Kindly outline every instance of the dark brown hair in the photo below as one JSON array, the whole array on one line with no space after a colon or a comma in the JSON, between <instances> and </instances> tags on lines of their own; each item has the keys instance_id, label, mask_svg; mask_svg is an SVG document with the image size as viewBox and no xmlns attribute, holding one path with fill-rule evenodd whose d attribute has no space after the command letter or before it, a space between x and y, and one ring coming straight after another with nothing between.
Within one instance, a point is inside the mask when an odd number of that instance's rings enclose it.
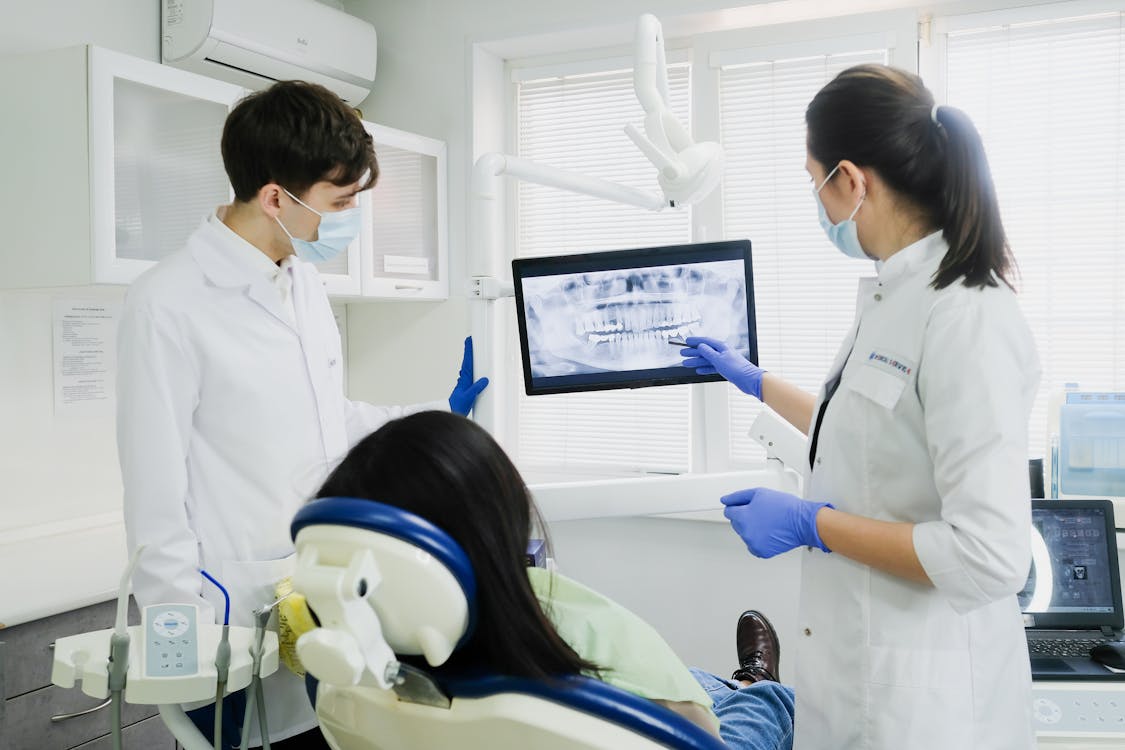
<instances>
[{"instance_id":1,"label":"dark brown hair","mask_svg":"<svg viewBox=\"0 0 1125 750\"><path fill-rule=\"evenodd\" d=\"M222 134L221 148L224 165L238 201L249 202L265 184L277 183L299 197L317 182L327 181L339 186L351 185L367 174L364 190L373 186L379 176L372 138L364 128L356 112L323 86L300 81L278 82L266 90L253 93L241 100L227 117Z\"/></svg>"},{"instance_id":2,"label":"dark brown hair","mask_svg":"<svg viewBox=\"0 0 1125 750\"><path fill-rule=\"evenodd\" d=\"M477 624L473 634L448 663L454 667L484 667L508 675L539 679L581 673L597 673L597 666L583 660L559 635L540 607L525 570L525 555L533 528L544 534L545 527L521 477L503 450L485 430L463 416L428 410L389 422L356 445L319 490L317 497L356 497L395 506L424 518L448 533L464 549L477 578Z\"/></svg>"},{"instance_id":3,"label":"dark brown hair","mask_svg":"<svg viewBox=\"0 0 1125 750\"><path fill-rule=\"evenodd\" d=\"M934 115L934 99L918 76L886 65L864 64L844 70L818 92L806 110L807 144L810 154L828 170L845 159L875 171L888 186L919 209L934 228L940 228L949 247L931 283L938 290L960 280L968 287L996 286L999 280L1009 285L1015 265L1002 224L995 189L980 135L967 115L954 107L940 106Z\"/></svg>"}]
</instances>

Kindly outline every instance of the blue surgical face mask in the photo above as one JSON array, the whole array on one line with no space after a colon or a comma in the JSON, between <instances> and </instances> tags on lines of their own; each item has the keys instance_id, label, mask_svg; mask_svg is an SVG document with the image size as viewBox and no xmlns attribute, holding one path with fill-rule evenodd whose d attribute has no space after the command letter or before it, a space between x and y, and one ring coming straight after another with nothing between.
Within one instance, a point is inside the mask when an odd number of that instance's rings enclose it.
<instances>
[{"instance_id":1,"label":"blue surgical face mask","mask_svg":"<svg viewBox=\"0 0 1125 750\"><path fill-rule=\"evenodd\" d=\"M858 239L858 232L856 223L853 218L858 211L866 196L865 192L847 219L836 224L832 223L818 194L839 168L837 164L828 174L822 183L814 189L814 198L817 204L820 224L831 242L843 253L850 257L860 259L870 258L863 249Z\"/></svg>"},{"instance_id":2,"label":"blue surgical face mask","mask_svg":"<svg viewBox=\"0 0 1125 750\"><path fill-rule=\"evenodd\" d=\"M318 240L310 241L293 237L277 217L277 221L290 240L299 258L309 262L318 263L330 260L345 250L358 236L361 226L361 215L359 206L339 211L321 213L306 204L287 190L285 192L301 205L319 216Z\"/></svg>"}]
</instances>

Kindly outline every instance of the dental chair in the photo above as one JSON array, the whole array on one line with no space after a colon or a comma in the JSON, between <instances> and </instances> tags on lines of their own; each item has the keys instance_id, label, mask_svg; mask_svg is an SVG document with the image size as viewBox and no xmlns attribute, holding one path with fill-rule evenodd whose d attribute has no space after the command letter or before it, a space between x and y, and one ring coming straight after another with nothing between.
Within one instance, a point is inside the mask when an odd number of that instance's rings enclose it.
<instances>
[{"instance_id":1,"label":"dental chair","mask_svg":"<svg viewBox=\"0 0 1125 750\"><path fill-rule=\"evenodd\" d=\"M395 507L355 498L326 498L311 502L298 512L290 526L298 554L293 588L306 597L321 626L298 639L297 652L310 677L310 692L323 733L334 750L401 750L444 747L535 750L652 750L656 748L720 750L726 746L704 730L662 706L599 681L577 675L543 682L491 673L460 674L442 666L471 635L475 624L476 578L462 549L444 532L426 520Z\"/></svg>"}]
</instances>

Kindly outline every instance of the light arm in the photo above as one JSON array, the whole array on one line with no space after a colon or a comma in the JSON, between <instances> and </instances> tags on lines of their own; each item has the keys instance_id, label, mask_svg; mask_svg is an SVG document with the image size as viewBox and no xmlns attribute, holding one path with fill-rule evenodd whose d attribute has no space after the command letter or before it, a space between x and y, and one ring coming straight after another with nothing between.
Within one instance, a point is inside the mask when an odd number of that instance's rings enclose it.
<instances>
[{"instance_id":1,"label":"light arm","mask_svg":"<svg viewBox=\"0 0 1125 750\"><path fill-rule=\"evenodd\" d=\"M811 424L816 400L814 396L800 389L770 372L765 372L762 379L762 401L803 434L807 435Z\"/></svg>"},{"instance_id":2,"label":"light arm","mask_svg":"<svg viewBox=\"0 0 1125 750\"><path fill-rule=\"evenodd\" d=\"M625 129L627 134L659 171L659 182L669 204L690 204L700 200L712 191L721 177L723 165L723 153L719 144L711 142L695 143L688 132L671 111L663 33L659 20L648 13L639 18L634 45L634 91L646 115L643 135L635 126L627 125Z\"/></svg>"},{"instance_id":3,"label":"light arm","mask_svg":"<svg viewBox=\"0 0 1125 750\"><path fill-rule=\"evenodd\" d=\"M871 567L914 582L928 585L932 584L916 553L913 539L914 523L888 522L863 517L824 507L819 510L816 519L817 531L825 545L835 554L839 554Z\"/></svg>"}]
</instances>

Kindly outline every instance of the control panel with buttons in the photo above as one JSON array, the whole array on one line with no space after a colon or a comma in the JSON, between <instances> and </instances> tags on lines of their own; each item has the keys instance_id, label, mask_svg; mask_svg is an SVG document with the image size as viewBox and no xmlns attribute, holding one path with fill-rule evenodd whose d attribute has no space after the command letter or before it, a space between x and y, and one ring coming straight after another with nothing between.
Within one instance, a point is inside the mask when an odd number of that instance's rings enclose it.
<instances>
[{"instance_id":1,"label":"control panel with buttons","mask_svg":"<svg viewBox=\"0 0 1125 750\"><path fill-rule=\"evenodd\" d=\"M161 604L144 607L142 629L144 640L144 677L181 677L193 675L199 671L197 609L193 604Z\"/></svg>"},{"instance_id":2,"label":"control panel with buttons","mask_svg":"<svg viewBox=\"0 0 1125 750\"><path fill-rule=\"evenodd\" d=\"M1040 737L1074 734L1085 737L1096 736L1125 740L1125 683L1036 682L1033 686L1032 711L1033 725Z\"/></svg>"}]
</instances>

